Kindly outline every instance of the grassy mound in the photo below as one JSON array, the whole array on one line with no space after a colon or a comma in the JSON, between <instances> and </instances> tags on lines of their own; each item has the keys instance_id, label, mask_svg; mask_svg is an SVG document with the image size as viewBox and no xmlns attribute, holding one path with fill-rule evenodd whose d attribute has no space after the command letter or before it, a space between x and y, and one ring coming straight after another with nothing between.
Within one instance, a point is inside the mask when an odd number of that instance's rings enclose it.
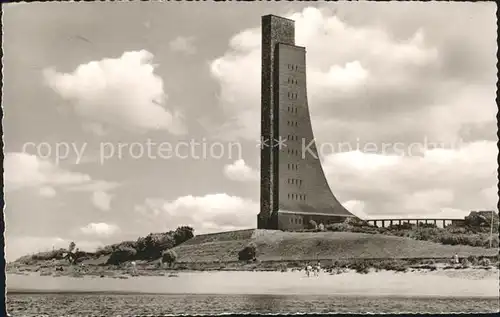
<instances>
[{"instance_id":1,"label":"grassy mound","mask_svg":"<svg viewBox=\"0 0 500 317\"><path fill-rule=\"evenodd\" d=\"M293 261L323 259L350 259L355 258L374 259L391 258L395 259L414 258L452 258L456 253L460 256L495 256L499 250L459 245L446 245L425 241L418 241L413 239L379 234L371 234L347 232L288 232L256 229L258 230L249 230L228 232L206 235L200 235L174 248L179 257L177 262L229 262L238 260L238 252L251 242L257 246L257 258L261 261Z\"/></svg>"},{"instance_id":2,"label":"grassy mound","mask_svg":"<svg viewBox=\"0 0 500 317\"><path fill-rule=\"evenodd\" d=\"M245 229L247 230L242 230L223 232L213 233L207 234L197 235L182 244L185 245L192 245L192 244L196 245L204 243L226 241L234 241L247 240L251 238L254 233L255 229Z\"/></svg>"}]
</instances>

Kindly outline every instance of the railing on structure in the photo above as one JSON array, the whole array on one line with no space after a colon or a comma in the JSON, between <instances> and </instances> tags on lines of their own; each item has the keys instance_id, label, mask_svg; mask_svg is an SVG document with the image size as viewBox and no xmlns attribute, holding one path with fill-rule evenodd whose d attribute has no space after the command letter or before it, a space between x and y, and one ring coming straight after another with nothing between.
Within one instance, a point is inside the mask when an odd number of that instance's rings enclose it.
<instances>
[{"instance_id":1,"label":"railing on structure","mask_svg":"<svg viewBox=\"0 0 500 317\"><path fill-rule=\"evenodd\" d=\"M442 223L443 228L450 224L459 224L464 222L464 219L452 218L428 218L424 219L420 218L411 219L405 218L386 218L382 219L370 219L364 220L372 225L379 227L387 227L393 225L401 225L405 223L415 224L417 227L422 224L433 224L437 226Z\"/></svg>"}]
</instances>

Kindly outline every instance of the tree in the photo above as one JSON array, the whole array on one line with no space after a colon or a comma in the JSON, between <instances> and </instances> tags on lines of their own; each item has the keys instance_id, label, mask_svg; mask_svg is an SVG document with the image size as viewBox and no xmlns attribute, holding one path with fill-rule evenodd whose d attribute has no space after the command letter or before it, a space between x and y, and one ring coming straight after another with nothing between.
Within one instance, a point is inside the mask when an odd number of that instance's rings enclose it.
<instances>
[{"instance_id":1,"label":"tree","mask_svg":"<svg viewBox=\"0 0 500 317\"><path fill-rule=\"evenodd\" d=\"M115 248L108 259L106 264L117 265L121 264L121 263L129 261L134 260L137 254L137 251L133 248L125 246Z\"/></svg>"},{"instance_id":2,"label":"tree","mask_svg":"<svg viewBox=\"0 0 500 317\"><path fill-rule=\"evenodd\" d=\"M469 215L464 218L465 225L471 227L475 228L479 228L484 227L489 229L491 227L498 229L498 225L499 217L497 212L491 211L472 211Z\"/></svg>"},{"instance_id":3,"label":"tree","mask_svg":"<svg viewBox=\"0 0 500 317\"><path fill-rule=\"evenodd\" d=\"M175 251L170 249L165 251L164 251L162 255L162 263L167 263L170 268L177 259L177 255Z\"/></svg>"},{"instance_id":4,"label":"tree","mask_svg":"<svg viewBox=\"0 0 500 317\"><path fill-rule=\"evenodd\" d=\"M73 242L71 242L69 246L67 251L63 257L65 258L63 259L67 259L70 264L75 264L77 259L76 254L76 252L73 252L76 246L77 245Z\"/></svg>"},{"instance_id":5,"label":"tree","mask_svg":"<svg viewBox=\"0 0 500 317\"><path fill-rule=\"evenodd\" d=\"M71 242L68 249L68 252L73 253L74 250L76 246L77 245L73 242Z\"/></svg>"},{"instance_id":6,"label":"tree","mask_svg":"<svg viewBox=\"0 0 500 317\"><path fill-rule=\"evenodd\" d=\"M245 247L238 253L238 259L241 261L247 261L254 260L256 257L256 253L257 249L255 244L254 243L250 243Z\"/></svg>"},{"instance_id":7,"label":"tree","mask_svg":"<svg viewBox=\"0 0 500 317\"><path fill-rule=\"evenodd\" d=\"M148 236L139 238L137 241L137 246L138 256L143 259L159 259L162 255L162 251L169 249L175 246L175 241L173 236L173 232L169 232L165 233L150 233Z\"/></svg>"},{"instance_id":8,"label":"tree","mask_svg":"<svg viewBox=\"0 0 500 317\"><path fill-rule=\"evenodd\" d=\"M174 236L175 245L178 245L194 237L194 230L192 227L186 226L181 226L176 229L173 236Z\"/></svg>"}]
</instances>

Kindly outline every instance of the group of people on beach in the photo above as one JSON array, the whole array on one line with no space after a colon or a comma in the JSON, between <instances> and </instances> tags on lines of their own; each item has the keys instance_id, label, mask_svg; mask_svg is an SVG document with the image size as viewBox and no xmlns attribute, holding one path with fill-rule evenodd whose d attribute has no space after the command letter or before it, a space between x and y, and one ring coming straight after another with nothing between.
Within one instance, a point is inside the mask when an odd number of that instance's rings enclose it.
<instances>
[{"instance_id":1,"label":"group of people on beach","mask_svg":"<svg viewBox=\"0 0 500 317\"><path fill-rule=\"evenodd\" d=\"M307 277L308 277L312 276L310 275L319 276L319 272L321 271L321 266L319 261L316 266L309 265L306 265L305 270Z\"/></svg>"}]
</instances>

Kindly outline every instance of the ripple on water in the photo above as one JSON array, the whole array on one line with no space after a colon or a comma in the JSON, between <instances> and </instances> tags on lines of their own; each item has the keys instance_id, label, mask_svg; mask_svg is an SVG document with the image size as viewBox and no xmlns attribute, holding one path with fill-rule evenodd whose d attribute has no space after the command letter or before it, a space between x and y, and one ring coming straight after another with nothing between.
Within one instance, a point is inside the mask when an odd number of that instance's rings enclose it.
<instances>
[{"instance_id":1,"label":"ripple on water","mask_svg":"<svg viewBox=\"0 0 500 317\"><path fill-rule=\"evenodd\" d=\"M382 297L328 296L309 295L305 296L285 295L117 295L79 294L13 294L7 296L7 305L9 312L15 316L39 316L43 314L51 316L55 315L74 316L103 315L109 316L147 314L209 314L254 312L259 313L326 313L330 312L341 313L353 312L358 313L373 312L377 313L418 312L438 313L447 312L498 312L498 298L424 298Z\"/></svg>"}]
</instances>

